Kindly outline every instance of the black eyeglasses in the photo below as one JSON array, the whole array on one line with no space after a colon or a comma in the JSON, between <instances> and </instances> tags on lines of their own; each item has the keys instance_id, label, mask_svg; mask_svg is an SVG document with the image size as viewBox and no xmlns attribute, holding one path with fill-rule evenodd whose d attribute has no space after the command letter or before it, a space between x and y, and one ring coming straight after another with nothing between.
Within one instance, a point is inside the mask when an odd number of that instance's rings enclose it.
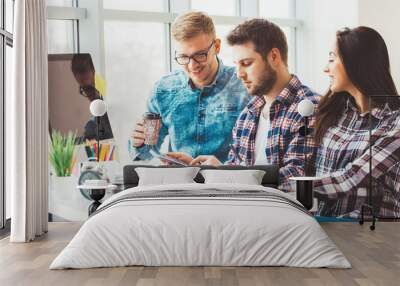
<instances>
[{"instance_id":1,"label":"black eyeglasses","mask_svg":"<svg viewBox=\"0 0 400 286\"><path fill-rule=\"evenodd\" d=\"M97 94L97 91L95 87L89 85L87 86L83 86L85 87L80 86L79 88L79 92L82 96L87 97L92 96Z\"/></svg>"},{"instance_id":2,"label":"black eyeglasses","mask_svg":"<svg viewBox=\"0 0 400 286\"><path fill-rule=\"evenodd\" d=\"M177 63L181 65L185 65L189 64L191 59L192 59L196 62L199 63L207 61L208 54L211 48L214 44L214 40L209 47L204 51L198 52L190 56L185 55L181 55L177 56L175 51L175 59Z\"/></svg>"}]
</instances>

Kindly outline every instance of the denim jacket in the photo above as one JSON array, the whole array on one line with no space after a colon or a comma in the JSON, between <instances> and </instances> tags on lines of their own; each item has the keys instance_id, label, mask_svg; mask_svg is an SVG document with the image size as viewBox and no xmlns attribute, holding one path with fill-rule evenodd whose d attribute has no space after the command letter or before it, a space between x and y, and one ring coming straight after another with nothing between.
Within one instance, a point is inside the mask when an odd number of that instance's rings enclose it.
<instances>
[{"instance_id":1,"label":"denim jacket","mask_svg":"<svg viewBox=\"0 0 400 286\"><path fill-rule=\"evenodd\" d=\"M158 143L156 149L159 149L166 136L169 135L169 142L168 151L174 151L185 152L194 158L200 155L214 155L223 162L227 159L228 154L232 140L232 129L239 115L250 99L240 79L237 78L234 68L223 65L222 61L218 60L219 64L216 78L213 83L201 89L195 88L185 72L180 70L163 77L156 84L152 94L147 103L147 111L161 114L161 126ZM147 160L152 158L148 145L137 148L130 147L131 158Z\"/></svg>"}]
</instances>

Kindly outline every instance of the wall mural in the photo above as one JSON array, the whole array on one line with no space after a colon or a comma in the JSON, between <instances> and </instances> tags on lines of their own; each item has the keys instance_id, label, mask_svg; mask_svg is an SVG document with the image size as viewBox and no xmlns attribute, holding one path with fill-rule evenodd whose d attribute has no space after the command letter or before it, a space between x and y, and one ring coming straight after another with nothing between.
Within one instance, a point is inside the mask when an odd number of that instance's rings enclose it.
<instances>
[{"instance_id":1,"label":"wall mural","mask_svg":"<svg viewBox=\"0 0 400 286\"><path fill-rule=\"evenodd\" d=\"M76 145L78 149L77 161L81 163L92 161L117 162L119 166L108 172L121 175L122 165L131 164L176 165L220 165L227 164L248 166L267 163L259 159L254 148L249 142L256 139L256 133L243 127L250 119L241 113L248 107L249 103L258 104L254 95L236 75L233 67L225 66L219 58L215 57L215 66L210 65L211 69L215 69L216 76L212 83L202 88L197 88L196 85L183 69L179 69L159 79L142 102L137 102L133 94L127 94L125 99L131 96L128 103L108 88L104 76L97 71L90 53L76 54L49 55L49 126L50 134L55 130L65 134L70 131L76 134ZM358 191L365 200L354 202L338 197L320 200L318 205L313 205L318 215L343 219L359 217L363 203L371 203L366 196L368 185L366 180ZM399 208L399 172L398 163L387 168L388 176L382 178L381 184L373 179L372 184L376 190L384 185L384 191L372 192L372 198L376 213L383 217L393 217L397 212L393 209L382 211L384 204L388 202L388 196L394 196ZM298 173L299 176L315 176L315 158L318 148L312 142L315 123L311 118L309 129L304 125L305 117L315 115L311 113L292 121L292 125L288 125L288 131L301 137L298 142L301 152L308 151L310 168L307 173ZM207 60L207 52L215 46L214 41L201 52L189 56L176 53L175 58L178 64L185 65L194 60L200 63ZM90 112L90 104L99 98L107 103L108 111L97 120ZM290 192L296 190L296 182L284 179L280 173L280 188ZM141 106L140 112L120 112L134 105ZM336 211L350 205L352 209L344 215ZM379 165L376 169L373 161L371 165L373 177L379 172ZM331 182L321 176L316 186L321 186L321 182ZM282 136L290 136L284 131L280 131ZM363 134L367 137L368 129L364 129ZM257 122L264 114L258 114ZM298 166L305 167L304 161ZM309 134L304 134L304 130L309 130ZM317 105L312 100L310 105ZM309 145L304 144L310 140Z\"/></svg>"}]
</instances>

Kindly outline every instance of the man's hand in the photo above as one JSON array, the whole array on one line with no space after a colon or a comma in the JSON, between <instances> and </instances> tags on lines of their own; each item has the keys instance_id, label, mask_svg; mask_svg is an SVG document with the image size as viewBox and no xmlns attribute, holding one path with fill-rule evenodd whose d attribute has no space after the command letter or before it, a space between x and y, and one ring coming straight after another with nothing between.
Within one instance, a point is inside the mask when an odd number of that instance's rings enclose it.
<instances>
[{"instance_id":1,"label":"man's hand","mask_svg":"<svg viewBox=\"0 0 400 286\"><path fill-rule=\"evenodd\" d=\"M189 165L190 163L193 159L191 156L183 152L167 152L166 155L173 158L183 162ZM170 163L163 161L164 163L169 164L171 164Z\"/></svg>"},{"instance_id":2,"label":"man's hand","mask_svg":"<svg viewBox=\"0 0 400 286\"><path fill-rule=\"evenodd\" d=\"M138 148L142 146L143 146L145 140L144 131L144 125L143 127L144 122L143 119L136 124L135 129L132 134L133 144L134 147Z\"/></svg>"},{"instance_id":3,"label":"man's hand","mask_svg":"<svg viewBox=\"0 0 400 286\"><path fill-rule=\"evenodd\" d=\"M190 165L210 165L217 166L222 165L222 164L215 156L211 155L200 155L190 162Z\"/></svg>"}]
</instances>

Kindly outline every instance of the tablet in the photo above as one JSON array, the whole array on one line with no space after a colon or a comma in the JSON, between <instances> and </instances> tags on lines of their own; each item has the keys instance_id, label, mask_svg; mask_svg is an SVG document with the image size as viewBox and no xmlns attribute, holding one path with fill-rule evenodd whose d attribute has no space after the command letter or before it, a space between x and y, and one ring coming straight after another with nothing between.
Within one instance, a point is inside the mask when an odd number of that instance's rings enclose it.
<instances>
[{"instance_id":1,"label":"tablet","mask_svg":"<svg viewBox=\"0 0 400 286\"><path fill-rule=\"evenodd\" d=\"M155 157L172 164L183 166L189 166L188 164L182 161L172 157L165 154L162 154L157 152L151 151L151 154Z\"/></svg>"}]
</instances>

